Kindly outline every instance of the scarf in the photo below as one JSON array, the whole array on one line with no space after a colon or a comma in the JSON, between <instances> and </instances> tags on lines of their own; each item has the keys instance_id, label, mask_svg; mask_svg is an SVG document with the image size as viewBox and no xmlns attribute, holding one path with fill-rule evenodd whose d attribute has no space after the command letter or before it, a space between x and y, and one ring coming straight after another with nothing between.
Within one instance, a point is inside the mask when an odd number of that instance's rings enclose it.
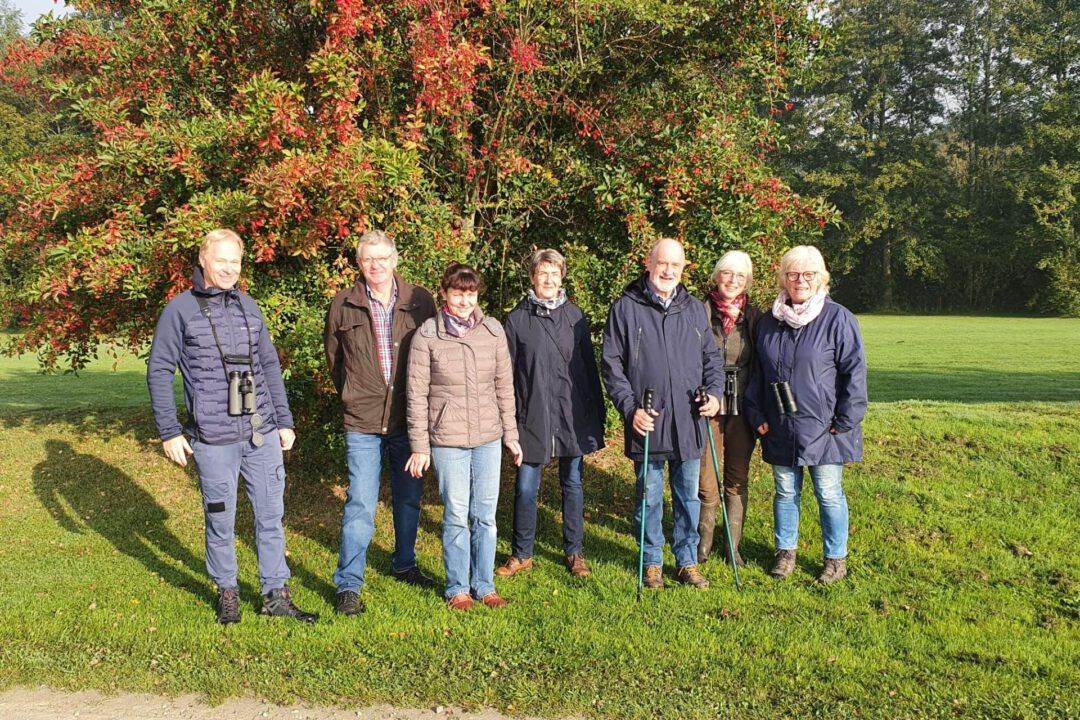
<instances>
[{"instance_id":1,"label":"scarf","mask_svg":"<svg viewBox=\"0 0 1080 720\"><path fill-rule=\"evenodd\" d=\"M468 318L463 320L454 315L445 303L441 311L444 318L444 323L447 333L452 336L458 338L462 337L478 324L479 320L478 309L474 309L473 313Z\"/></svg>"},{"instance_id":2,"label":"scarf","mask_svg":"<svg viewBox=\"0 0 1080 720\"><path fill-rule=\"evenodd\" d=\"M722 328L724 335L730 335L740 315L742 314L746 304L746 294L742 293L730 302L723 298L718 288L715 288L708 294L715 310L721 317Z\"/></svg>"},{"instance_id":3,"label":"scarf","mask_svg":"<svg viewBox=\"0 0 1080 720\"><path fill-rule=\"evenodd\" d=\"M796 329L803 327L818 317L823 309L827 293L821 289L806 302L801 304L788 304L789 297L785 290L781 290L772 307L772 313L775 318Z\"/></svg>"},{"instance_id":4,"label":"scarf","mask_svg":"<svg viewBox=\"0 0 1080 720\"><path fill-rule=\"evenodd\" d=\"M567 297L564 288L560 288L556 297L550 300L544 300L539 298L535 293L533 289L529 289L527 296L529 301L535 305L545 308L550 311L557 309L567 302Z\"/></svg>"}]
</instances>

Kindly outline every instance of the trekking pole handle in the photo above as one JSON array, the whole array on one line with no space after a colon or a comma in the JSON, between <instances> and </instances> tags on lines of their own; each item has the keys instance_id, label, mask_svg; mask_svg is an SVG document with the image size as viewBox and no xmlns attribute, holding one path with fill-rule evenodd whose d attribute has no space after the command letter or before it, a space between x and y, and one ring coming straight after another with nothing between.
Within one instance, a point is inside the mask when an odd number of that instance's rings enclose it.
<instances>
[{"instance_id":1,"label":"trekking pole handle","mask_svg":"<svg viewBox=\"0 0 1080 720\"><path fill-rule=\"evenodd\" d=\"M708 390L705 385L701 385L695 390L694 399L699 406L708 403Z\"/></svg>"},{"instance_id":2,"label":"trekking pole handle","mask_svg":"<svg viewBox=\"0 0 1080 720\"><path fill-rule=\"evenodd\" d=\"M650 387L644 390L641 405L643 409L650 413L653 411L655 390Z\"/></svg>"}]
</instances>

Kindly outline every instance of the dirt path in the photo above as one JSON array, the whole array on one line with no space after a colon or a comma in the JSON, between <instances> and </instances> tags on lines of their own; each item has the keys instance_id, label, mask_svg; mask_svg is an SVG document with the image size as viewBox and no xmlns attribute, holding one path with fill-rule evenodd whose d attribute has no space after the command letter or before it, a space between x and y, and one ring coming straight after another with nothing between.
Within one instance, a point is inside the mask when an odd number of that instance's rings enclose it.
<instances>
[{"instance_id":1,"label":"dirt path","mask_svg":"<svg viewBox=\"0 0 1080 720\"><path fill-rule=\"evenodd\" d=\"M95 691L73 693L45 687L32 688L14 688L0 694L0 718L7 720L155 720L163 719L196 720L436 720L452 718L456 720L508 720L507 716L493 710L469 712L453 708L436 707L420 710L404 710L386 706L373 706L360 709L312 708L301 705L281 706L251 699L231 699L220 705L212 707L203 703L197 695L172 698L141 694L104 695Z\"/></svg>"}]
</instances>

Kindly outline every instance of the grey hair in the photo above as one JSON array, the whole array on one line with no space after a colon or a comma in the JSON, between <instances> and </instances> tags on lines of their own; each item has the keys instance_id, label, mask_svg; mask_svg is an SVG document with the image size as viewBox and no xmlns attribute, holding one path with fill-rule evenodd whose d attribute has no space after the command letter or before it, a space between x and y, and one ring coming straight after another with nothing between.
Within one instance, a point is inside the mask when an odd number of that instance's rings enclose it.
<instances>
[{"instance_id":1,"label":"grey hair","mask_svg":"<svg viewBox=\"0 0 1080 720\"><path fill-rule=\"evenodd\" d=\"M718 284L718 277L720 272L724 270L730 270L738 272L744 272L746 275L746 290L750 289L753 279L753 264L749 255L743 251L735 250L727 252L719 259L714 267L710 277L714 285Z\"/></svg>"},{"instance_id":2,"label":"grey hair","mask_svg":"<svg viewBox=\"0 0 1080 720\"><path fill-rule=\"evenodd\" d=\"M228 241L236 242L242 254L244 250L244 245L242 240L237 233L229 229L220 228L211 231L206 234L203 239L200 246L199 255L202 256L209 250L211 246L219 242Z\"/></svg>"},{"instance_id":3,"label":"grey hair","mask_svg":"<svg viewBox=\"0 0 1080 720\"><path fill-rule=\"evenodd\" d=\"M791 248L782 256L777 273L777 280L778 286L781 290L785 289L785 275L793 265L802 264L808 270L817 272L816 283L814 289L815 293L823 289L828 292L831 275L827 269L821 252L815 246L805 245Z\"/></svg>"},{"instance_id":4,"label":"grey hair","mask_svg":"<svg viewBox=\"0 0 1080 720\"><path fill-rule=\"evenodd\" d=\"M394 239L381 230L372 230L361 235L357 242L356 251L356 261L360 262L360 252L363 245L386 245L390 247L393 252L397 252L396 244Z\"/></svg>"},{"instance_id":5,"label":"grey hair","mask_svg":"<svg viewBox=\"0 0 1080 720\"><path fill-rule=\"evenodd\" d=\"M682 242L674 238L666 237L662 237L655 242L651 247L647 256L649 260L655 259L657 250L660 244L666 241L670 241L675 243L683 250L685 256L685 249Z\"/></svg>"},{"instance_id":6,"label":"grey hair","mask_svg":"<svg viewBox=\"0 0 1080 720\"><path fill-rule=\"evenodd\" d=\"M556 266L560 271L562 277L566 277L567 266L565 258L561 253L553 249L538 249L531 254L528 264L528 269L529 277L532 278L541 264L547 263Z\"/></svg>"}]
</instances>

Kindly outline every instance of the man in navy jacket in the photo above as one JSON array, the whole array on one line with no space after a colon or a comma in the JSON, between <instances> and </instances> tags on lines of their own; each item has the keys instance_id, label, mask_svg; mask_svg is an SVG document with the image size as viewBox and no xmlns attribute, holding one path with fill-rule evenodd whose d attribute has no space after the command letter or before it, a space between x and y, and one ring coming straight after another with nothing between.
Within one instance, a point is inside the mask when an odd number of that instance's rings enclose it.
<instances>
[{"instance_id":1,"label":"man in navy jacket","mask_svg":"<svg viewBox=\"0 0 1080 720\"><path fill-rule=\"evenodd\" d=\"M255 300L235 287L240 276L243 248L241 239L233 231L220 229L208 233L202 243L191 289L170 300L156 326L148 363L147 384L165 456L184 468L191 454L195 456L203 501L207 572L219 588L217 618L223 625L239 622L240 614L234 530L238 475L242 474L255 517L255 537L263 602L262 614L292 617L310 624L317 618L296 608L285 583L289 578L282 521L285 478L283 451L292 448L295 435L278 358ZM178 366L181 372L188 418L184 427L179 424L172 383Z\"/></svg>"},{"instance_id":2,"label":"man in navy jacket","mask_svg":"<svg viewBox=\"0 0 1080 720\"><path fill-rule=\"evenodd\" d=\"M698 494L700 460L706 440L706 428L702 417L713 417L717 413L724 380L723 361L713 338L703 305L682 286L681 279L686 263L683 245L672 239L662 239L652 248L646 262L647 272L626 286L610 311L604 334L602 373L609 397L624 419L625 453L634 462L637 478L643 476L645 434L650 433L650 449L645 476L646 505L644 555L646 588L663 588L662 549L665 542L662 528L664 467L667 463L672 489L674 522L672 547L679 581L702 589L709 585L696 566L700 504ZM646 388L654 389L654 408L651 414L640 406ZM696 403L696 390L704 385L709 393L706 404ZM635 513L635 537L640 537L640 517ZM642 487L639 480L637 504L640 508Z\"/></svg>"}]
</instances>

